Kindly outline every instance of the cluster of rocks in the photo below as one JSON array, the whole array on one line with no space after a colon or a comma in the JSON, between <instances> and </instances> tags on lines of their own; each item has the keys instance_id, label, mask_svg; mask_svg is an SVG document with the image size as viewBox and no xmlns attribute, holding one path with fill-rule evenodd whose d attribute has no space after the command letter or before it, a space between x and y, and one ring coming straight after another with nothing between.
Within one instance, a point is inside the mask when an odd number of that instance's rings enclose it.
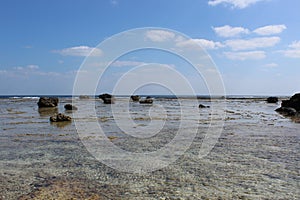
<instances>
[{"instance_id":1,"label":"cluster of rocks","mask_svg":"<svg viewBox=\"0 0 300 200\"><path fill-rule=\"evenodd\" d=\"M73 119L69 116L65 115L61 113L57 113L59 114L50 117L50 121L53 122L61 122L70 121Z\"/></svg>"},{"instance_id":2,"label":"cluster of rocks","mask_svg":"<svg viewBox=\"0 0 300 200\"><path fill-rule=\"evenodd\" d=\"M50 108L55 108L58 106L59 100L57 97L40 97L40 98L37 104L38 104L39 109ZM50 121L53 122L61 122L70 121L73 119L69 116L65 115L61 113L59 113L50 117ZM67 110L75 110L79 109L77 107L70 104L67 104L63 107Z\"/></svg>"},{"instance_id":3,"label":"cluster of rocks","mask_svg":"<svg viewBox=\"0 0 300 200\"><path fill-rule=\"evenodd\" d=\"M130 99L134 102L139 102L141 104L152 104L153 102L153 98L149 96L144 99L140 99L142 98L138 95L134 95L130 96ZM104 104L114 104L115 102L115 97L113 95L106 93L102 94L98 96L102 100Z\"/></svg>"},{"instance_id":4,"label":"cluster of rocks","mask_svg":"<svg viewBox=\"0 0 300 200\"><path fill-rule=\"evenodd\" d=\"M291 117L295 117L299 119L300 117L300 93L298 93L294 95L288 100L283 100L280 108L276 109L277 112L285 116Z\"/></svg>"}]
</instances>

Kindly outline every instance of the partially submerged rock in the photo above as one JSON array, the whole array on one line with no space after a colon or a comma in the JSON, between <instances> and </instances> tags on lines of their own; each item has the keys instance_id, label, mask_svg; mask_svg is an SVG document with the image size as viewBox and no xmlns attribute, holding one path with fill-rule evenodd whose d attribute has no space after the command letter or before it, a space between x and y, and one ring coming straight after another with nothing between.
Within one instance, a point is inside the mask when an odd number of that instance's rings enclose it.
<instances>
[{"instance_id":1,"label":"partially submerged rock","mask_svg":"<svg viewBox=\"0 0 300 200\"><path fill-rule=\"evenodd\" d=\"M106 93L99 95L99 98L102 99L105 104L113 104L115 101L115 99L113 95Z\"/></svg>"},{"instance_id":2,"label":"partially submerged rock","mask_svg":"<svg viewBox=\"0 0 300 200\"><path fill-rule=\"evenodd\" d=\"M288 117L292 117L293 121L298 122L300 122L300 93L298 93L294 95L288 100L283 100L281 104L281 107L275 110L276 111L281 114Z\"/></svg>"},{"instance_id":3,"label":"partially submerged rock","mask_svg":"<svg viewBox=\"0 0 300 200\"><path fill-rule=\"evenodd\" d=\"M267 99L267 103L277 103L278 101L278 97L268 97Z\"/></svg>"},{"instance_id":4,"label":"partially submerged rock","mask_svg":"<svg viewBox=\"0 0 300 200\"><path fill-rule=\"evenodd\" d=\"M78 110L78 108L77 107L70 104L67 104L63 107L67 110Z\"/></svg>"},{"instance_id":5,"label":"partially submerged rock","mask_svg":"<svg viewBox=\"0 0 300 200\"><path fill-rule=\"evenodd\" d=\"M88 99L91 98L87 95L81 95L80 94L79 99Z\"/></svg>"},{"instance_id":6,"label":"partially submerged rock","mask_svg":"<svg viewBox=\"0 0 300 200\"><path fill-rule=\"evenodd\" d=\"M153 102L153 98L149 96L147 97L145 98L147 99L140 100L139 103L142 104L152 104Z\"/></svg>"},{"instance_id":7,"label":"partially submerged rock","mask_svg":"<svg viewBox=\"0 0 300 200\"><path fill-rule=\"evenodd\" d=\"M40 97L40 98L37 104L38 104L39 108L48 107L56 107L58 105L59 99L56 97Z\"/></svg>"},{"instance_id":8,"label":"partially submerged rock","mask_svg":"<svg viewBox=\"0 0 300 200\"><path fill-rule=\"evenodd\" d=\"M298 113L300 110L300 93L298 93L294 95L288 100L283 100L281 104L281 107L287 107L294 108Z\"/></svg>"},{"instance_id":9,"label":"partially submerged rock","mask_svg":"<svg viewBox=\"0 0 300 200\"><path fill-rule=\"evenodd\" d=\"M69 116L65 115L61 113L57 113L59 114L50 117L50 121L53 122L61 122L70 121L73 119Z\"/></svg>"},{"instance_id":10,"label":"partially submerged rock","mask_svg":"<svg viewBox=\"0 0 300 200\"><path fill-rule=\"evenodd\" d=\"M140 100L140 96L138 95L133 95L129 98L131 98L131 100L136 102Z\"/></svg>"},{"instance_id":11,"label":"partially submerged rock","mask_svg":"<svg viewBox=\"0 0 300 200\"><path fill-rule=\"evenodd\" d=\"M202 108L210 108L210 106L206 106L202 104L198 104L200 105L197 107Z\"/></svg>"},{"instance_id":12,"label":"partially submerged rock","mask_svg":"<svg viewBox=\"0 0 300 200\"><path fill-rule=\"evenodd\" d=\"M298 113L297 112L294 108L286 107L279 107L281 108L277 108L275 111L283 115L288 116L294 116Z\"/></svg>"}]
</instances>

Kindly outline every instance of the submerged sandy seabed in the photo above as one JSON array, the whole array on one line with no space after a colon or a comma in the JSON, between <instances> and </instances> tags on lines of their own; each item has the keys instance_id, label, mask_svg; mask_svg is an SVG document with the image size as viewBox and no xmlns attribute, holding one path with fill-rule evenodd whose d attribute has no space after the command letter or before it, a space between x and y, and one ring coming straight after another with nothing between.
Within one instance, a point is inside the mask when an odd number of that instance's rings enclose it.
<instances>
[{"instance_id":1,"label":"submerged sandy seabed","mask_svg":"<svg viewBox=\"0 0 300 200\"><path fill-rule=\"evenodd\" d=\"M120 172L105 165L98 161L88 152L77 134L74 123L52 124L48 121L51 112L63 111L62 107L64 102L70 102L70 99L62 99L60 107L55 111L40 112L36 107L36 100L27 99L26 101L6 99L1 101L0 116L1 120L0 135L0 199L168 199L299 199L300 162L300 125L286 119L274 112L277 105L271 105L259 100L232 100L227 102L226 115L223 131L212 151L205 157L200 159L198 155L201 144L209 124L209 109L201 111L201 119L197 122L191 121L191 125L199 123L199 131L188 150L173 163L166 167L146 174L136 174ZM98 120L112 142L123 149L134 152L153 151L168 143L174 136L178 127L176 121L180 120L180 114L177 110L176 100L167 101L161 100L154 103L164 105L169 114L170 119L161 133L154 137L143 140L128 137L115 127L108 105L97 103ZM150 119L145 110L150 108L136 106L132 117L140 126L146 126ZM199 102L190 100L190 105L196 108ZM157 117L153 120L163 120ZM93 140L87 136L86 140ZM205 100L204 104L210 105Z\"/></svg>"}]
</instances>

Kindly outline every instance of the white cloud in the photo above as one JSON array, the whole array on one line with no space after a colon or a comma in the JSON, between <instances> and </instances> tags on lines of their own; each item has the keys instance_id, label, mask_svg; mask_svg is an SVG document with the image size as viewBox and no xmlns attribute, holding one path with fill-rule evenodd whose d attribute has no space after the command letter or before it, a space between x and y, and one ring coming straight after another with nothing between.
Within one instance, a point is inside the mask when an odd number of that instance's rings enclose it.
<instances>
[{"instance_id":1,"label":"white cloud","mask_svg":"<svg viewBox=\"0 0 300 200\"><path fill-rule=\"evenodd\" d=\"M5 70L0 70L0 74L6 74L8 72Z\"/></svg>"},{"instance_id":2,"label":"white cloud","mask_svg":"<svg viewBox=\"0 0 300 200\"><path fill-rule=\"evenodd\" d=\"M282 24L283 25L271 25L258 28L253 31L255 33L261 35L269 35L278 34L285 30L287 28L286 26Z\"/></svg>"},{"instance_id":3,"label":"white cloud","mask_svg":"<svg viewBox=\"0 0 300 200\"><path fill-rule=\"evenodd\" d=\"M267 63L269 64L265 64L264 67L270 68L274 68L278 66L278 64L276 63Z\"/></svg>"},{"instance_id":4,"label":"white cloud","mask_svg":"<svg viewBox=\"0 0 300 200\"><path fill-rule=\"evenodd\" d=\"M163 30L151 30L146 32L146 38L147 38L155 42L161 42L171 40L175 38L175 34L171 32Z\"/></svg>"},{"instance_id":5,"label":"white cloud","mask_svg":"<svg viewBox=\"0 0 300 200\"><path fill-rule=\"evenodd\" d=\"M133 67L143 65L147 63L136 61L116 61L114 62L110 65L117 67Z\"/></svg>"},{"instance_id":6,"label":"white cloud","mask_svg":"<svg viewBox=\"0 0 300 200\"><path fill-rule=\"evenodd\" d=\"M231 49L235 51L242 50L250 50L260 48L271 47L277 44L280 40L280 38L278 37L261 37L259 38L254 38L246 40L247 39L243 39L229 40L225 41L226 46L230 47Z\"/></svg>"},{"instance_id":7,"label":"white cloud","mask_svg":"<svg viewBox=\"0 0 300 200\"><path fill-rule=\"evenodd\" d=\"M120 3L116 0L110 0L110 3L114 6L118 5Z\"/></svg>"},{"instance_id":8,"label":"white cloud","mask_svg":"<svg viewBox=\"0 0 300 200\"><path fill-rule=\"evenodd\" d=\"M208 3L209 5L214 6L221 4L230 5L234 8L237 8L242 9L247 7L258 2L263 1L268 1L266 0L209 0Z\"/></svg>"},{"instance_id":9,"label":"white cloud","mask_svg":"<svg viewBox=\"0 0 300 200\"><path fill-rule=\"evenodd\" d=\"M14 70L21 71L29 71L38 70L39 68L39 66L37 65L28 65L24 67L22 66L13 67Z\"/></svg>"},{"instance_id":10,"label":"white cloud","mask_svg":"<svg viewBox=\"0 0 300 200\"><path fill-rule=\"evenodd\" d=\"M241 34L248 34L249 32L249 30L242 27L232 27L228 25L224 25L226 26L217 27L213 27L213 29L218 36L223 37L230 37L239 36Z\"/></svg>"},{"instance_id":11,"label":"white cloud","mask_svg":"<svg viewBox=\"0 0 300 200\"><path fill-rule=\"evenodd\" d=\"M300 58L300 49L289 49L291 50L287 50L283 51L284 56L292 58Z\"/></svg>"},{"instance_id":12,"label":"white cloud","mask_svg":"<svg viewBox=\"0 0 300 200\"><path fill-rule=\"evenodd\" d=\"M39 67L38 65L28 65L27 68L32 70L36 70L40 68Z\"/></svg>"},{"instance_id":13,"label":"white cloud","mask_svg":"<svg viewBox=\"0 0 300 200\"><path fill-rule=\"evenodd\" d=\"M266 56L264 51L248 51L246 52L224 52L224 54L228 59L235 60L257 60L264 59Z\"/></svg>"},{"instance_id":14,"label":"white cloud","mask_svg":"<svg viewBox=\"0 0 300 200\"><path fill-rule=\"evenodd\" d=\"M188 40L180 41L176 43L176 46L181 47L193 49L196 49L200 47L207 49L215 49L225 46L222 43L209 40L203 39L190 39Z\"/></svg>"},{"instance_id":15,"label":"white cloud","mask_svg":"<svg viewBox=\"0 0 300 200\"><path fill-rule=\"evenodd\" d=\"M100 49L86 46L77 46L73 47L67 48L60 50L56 50L52 52L58 53L64 56L84 56L82 57L89 56L101 56L103 53Z\"/></svg>"},{"instance_id":16,"label":"white cloud","mask_svg":"<svg viewBox=\"0 0 300 200\"><path fill-rule=\"evenodd\" d=\"M288 57L293 58L300 58L300 41L294 41L293 43L289 45L289 49L281 51L278 52L282 53L284 56Z\"/></svg>"},{"instance_id":17,"label":"white cloud","mask_svg":"<svg viewBox=\"0 0 300 200\"><path fill-rule=\"evenodd\" d=\"M290 46L289 44L289 48L298 49L300 49L300 41L294 41Z\"/></svg>"}]
</instances>

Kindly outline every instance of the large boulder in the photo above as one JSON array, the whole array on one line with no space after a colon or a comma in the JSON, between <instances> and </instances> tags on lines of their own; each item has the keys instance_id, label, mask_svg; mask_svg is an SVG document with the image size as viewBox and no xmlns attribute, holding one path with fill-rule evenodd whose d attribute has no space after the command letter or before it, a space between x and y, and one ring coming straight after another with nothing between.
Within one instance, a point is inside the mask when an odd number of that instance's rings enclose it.
<instances>
[{"instance_id":1,"label":"large boulder","mask_svg":"<svg viewBox=\"0 0 300 200\"><path fill-rule=\"evenodd\" d=\"M38 104L39 108L48 107L56 107L58 105L59 99L56 97L40 97L40 98L37 104Z\"/></svg>"},{"instance_id":2,"label":"large boulder","mask_svg":"<svg viewBox=\"0 0 300 200\"><path fill-rule=\"evenodd\" d=\"M114 96L110 94L105 93L98 96L100 97L98 98L102 99L105 104L112 104L116 101L115 100Z\"/></svg>"},{"instance_id":3,"label":"large boulder","mask_svg":"<svg viewBox=\"0 0 300 200\"><path fill-rule=\"evenodd\" d=\"M267 103L277 103L278 101L278 97L268 97L267 99Z\"/></svg>"},{"instance_id":4,"label":"large boulder","mask_svg":"<svg viewBox=\"0 0 300 200\"><path fill-rule=\"evenodd\" d=\"M61 122L70 121L73 119L69 116L65 115L61 113L57 113L59 114L50 117L50 121L53 122Z\"/></svg>"},{"instance_id":5,"label":"large boulder","mask_svg":"<svg viewBox=\"0 0 300 200\"><path fill-rule=\"evenodd\" d=\"M298 93L294 95L288 100L283 100L281 104L281 107L288 107L293 108L297 111L299 112L300 110L300 93Z\"/></svg>"},{"instance_id":6,"label":"large boulder","mask_svg":"<svg viewBox=\"0 0 300 200\"><path fill-rule=\"evenodd\" d=\"M299 119L300 115L300 93L298 93L294 95L288 100L283 100L281 104L281 107L275 110L276 111L285 116L291 117L295 119Z\"/></svg>"}]
</instances>

